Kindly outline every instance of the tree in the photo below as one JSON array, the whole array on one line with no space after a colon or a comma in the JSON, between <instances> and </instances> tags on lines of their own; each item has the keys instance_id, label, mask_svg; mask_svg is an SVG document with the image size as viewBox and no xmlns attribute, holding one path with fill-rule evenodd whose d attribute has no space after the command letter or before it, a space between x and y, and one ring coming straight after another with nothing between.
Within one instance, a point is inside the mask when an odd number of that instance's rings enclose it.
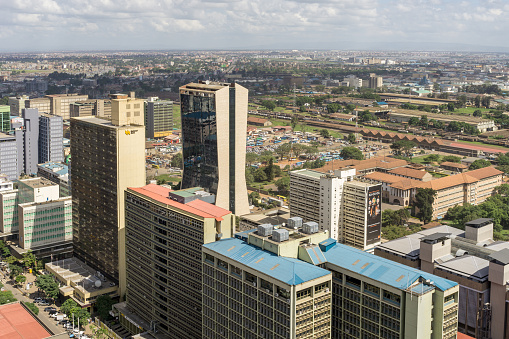
<instances>
[{"instance_id":1,"label":"tree","mask_svg":"<svg viewBox=\"0 0 509 339\"><path fill-rule=\"evenodd\" d=\"M16 275L15 281L18 285L22 285L26 280L26 277L23 275L18 275L17 277Z\"/></svg>"},{"instance_id":2,"label":"tree","mask_svg":"<svg viewBox=\"0 0 509 339\"><path fill-rule=\"evenodd\" d=\"M448 110L452 112L455 110L455 106L454 103L448 103L447 106Z\"/></svg>"},{"instance_id":3,"label":"tree","mask_svg":"<svg viewBox=\"0 0 509 339\"><path fill-rule=\"evenodd\" d=\"M480 96L476 96L474 100L474 103L476 107L480 108L481 106L481 98Z\"/></svg>"},{"instance_id":4,"label":"tree","mask_svg":"<svg viewBox=\"0 0 509 339\"><path fill-rule=\"evenodd\" d=\"M438 162L440 159L440 155L436 154L430 154L425 157L424 156L424 161L426 161L428 163Z\"/></svg>"},{"instance_id":5,"label":"tree","mask_svg":"<svg viewBox=\"0 0 509 339\"><path fill-rule=\"evenodd\" d=\"M448 162L459 163L461 162L461 158L457 156L447 155L448 156L443 156L441 161L444 162Z\"/></svg>"},{"instance_id":6,"label":"tree","mask_svg":"<svg viewBox=\"0 0 509 339\"><path fill-rule=\"evenodd\" d=\"M85 309L80 308L82 307L77 306L73 308L72 308L70 312L70 317L68 314L68 318L70 319L74 316L75 321L79 320L80 327L82 326L84 327L88 322L89 317L90 319L90 313Z\"/></svg>"},{"instance_id":7,"label":"tree","mask_svg":"<svg viewBox=\"0 0 509 339\"><path fill-rule=\"evenodd\" d=\"M92 325L90 327L91 331L92 330L94 338L97 339L109 338L108 337L108 331L104 328Z\"/></svg>"},{"instance_id":8,"label":"tree","mask_svg":"<svg viewBox=\"0 0 509 339\"><path fill-rule=\"evenodd\" d=\"M9 264L10 276L11 279L23 273L23 268L17 265L13 264Z\"/></svg>"},{"instance_id":9,"label":"tree","mask_svg":"<svg viewBox=\"0 0 509 339\"><path fill-rule=\"evenodd\" d=\"M267 178L268 181L272 181L274 178L276 174L275 171L276 171L274 163L274 159L272 156L269 161L269 164L266 168L265 166L265 171Z\"/></svg>"},{"instance_id":10,"label":"tree","mask_svg":"<svg viewBox=\"0 0 509 339\"><path fill-rule=\"evenodd\" d=\"M258 182L262 182L267 181L267 175L263 168L259 168L253 173L254 181Z\"/></svg>"},{"instance_id":11,"label":"tree","mask_svg":"<svg viewBox=\"0 0 509 339\"><path fill-rule=\"evenodd\" d=\"M36 280L35 283L36 286L45 293L46 296L50 298L55 299L58 297L59 293L59 285L55 280L54 276L50 274L48 275L39 275Z\"/></svg>"},{"instance_id":12,"label":"tree","mask_svg":"<svg viewBox=\"0 0 509 339\"><path fill-rule=\"evenodd\" d=\"M28 302L23 302L25 301L21 302L36 315L38 315L39 312L39 308L34 304L36 303Z\"/></svg>"},{"instance_id":13,"label":"tree","mask_svg":"<svg viewBox=\"0 0 509 339\"><path fill-rule=\"evenodd\" d=\"M401 155L405 154L408 155L409 151L415 147L417 146L414 142L407 140L398 140L391 144L390 148L394 150L397 155Z\"/></svg>"},{"instance_id":14,"label":"tree","mask_svg":"<svg viewBox=\"0 0 509 339\"><path fill-rule=\"evenodd\" d=\"M261 100L261 105L268 109L269 110L273 111L276 107L276 105L273 101L269 100L263 100L262 102Z\"/></svg>"},{"instance_id":15,"label":"tree","mask_svg":"<svg viewBox=\"0 0 509 339\"><path fill-rule=\"evenodd\" d=\"M473 116L476 117L482 117L482 111L480 110L476 110L473 112Z\"/></svg>"},{"instance_id":16,"label":"tree","mask_svg":"<svg viewBox=\"0 0 509 339\"><path fill-rule=\"evenodd\" d=\"M175 167L181 169L183 169L183 157L182 153L176 153L172 158L170 163L171 167Z\"/></svg>"},{"instance_id":17,"label":"tree","mask_svg":"<svg viewBox=\"0 0 509 339\"><path fill-rule=\"evenodd\" d=\"M290 178L289 176L285 176L275 181L275 184L277 188L279 193L283 195L287 195L289 193L290 189Z\"/></svg>"},{"instance_id":18,"label":"tree","mask_svg":"<svg viewBox=\"0 0 509 339\"><path fill-rule=\"evenodd\" d=\"M423 127L427 128L429 123L428 120L427 115L423 115L423 117L422 115L419 121L419 125Z\"/></svg>"},{"instance_id":19,"label":"tree","mask_svg":"<svg viewBox=\"0 0 509 339\"><path fill-rule=\"evenodd\" d=\"M341 108L341 105L337 103L331 103L327 105L327 111L329 114L338 112Z\"/></svg>"},{"instance_id":20,"label":"tree","mask_svg":"<svg viewBox=\"0 0 509 339\"><path fill-rule=\"evenodd\" d=\"M488 160L482 159L477 159L469 166L469 170L474 170L482 168L491 166L491 164Z\"/></svg>"},{"instance_id":21,"label":"tree","mask_svg":"<svg viewBox=\"0 0 509 339\"><path fill-rule=\"evenodd\" d=\"M497 156L497 161L498 165L509 165L509 153L506 154L500 153Z\"/></svg>"},{"instance_id":22,"label":"tree","mask_svg":"<svg viewBox=\"0 0 509 339\"><path fill-rule=\"evenodd\" d=\"M22 258L25 268L31 268L35 267L37 260L37 259L31 250L29 250L23 254L22 257Z\"/></svg>"},{"instance_id":23,"label":"tree","mask_svg":"<svg viewBox=\"0 0 509 339\"><path fill-rule=\"evenodd\" d=\"M0 105L8 105L8 101L9 97L7 96L5 96L1 98L0 101Z\"/></svg>"},{"instance_id":24,"label":"tree","mask_svg":"<svg viewBox=\"0 0 509 339\"><path fill-rule=\"evenodd\" d=\"M417 215L425 224L432 220L433 210L433 205L435 197L437 192L430 188L418 188L416 193L415 198L414 206L419 209Z\"/></svg>"},{"instance_id":25,"label":"tree","mask_svg":"<svg viewBox=\"0 0 509 339\"><path fill-rule=\"evenodd\" d=\"M364 155L363 154L358 148L354 147L344 147L341 151L340 155L343 159L347 160L348 159L362 160L364 159Z\"/></svg>"},{"instance_id":26,"label":"tree","mask_svg":"<svg viewBox=\"0 0 509 339\"><path fill-rule=\"evenodd\" d=\"M246 161L250 167L253 163L258 162L259 158L258 154L251 152L247 153L246 154Z\"/></svg>"},{"instance_id":27,"label":"tree","mask_svg":"<svg viewBox=\"0 0 509 339\"><path fill-rule=\"evenodd\" d=\"M0 292L0 305L5 305L3 304L11 303L17 300L14 296L11 291L2 291L4 292Z\"/></svg>"},{"instance_id":28,"label":"tree","mask_svg":"<svg viewBox=\"0 0 509 339\"><path fill-rule=\"evenodd\" d=\"M99 317L104 321L110 318L109 312L111 311L113 303L114 304L115 304L114 300L108 295L102 295L98 297L97 298L95 305L96 306Z\"/></svg>"},{"instance_id":29,"label":"tree","mask_svg":"<svg viewBox=\"0 0 509 339\"><path fill-rule=\"evenodd\" d=\"M418 126L420 121L421 120L417 117L411 117L408 122L408 125L411 126Z\"/></svg>"},{"instance_id":30,"label":"tree","mask_svg":"<svg viewBox=\"0 0 509 339\"><path fill-rule=\"evenodd\" d=\"M495 188L496 193L501 195L504 196L509 196L509 184L503 184Z\"/></svg>"},{"instance_id":31,"label":"tree","mask_svg":"<svg viewBox=\"0 0 509 339\"><path fill-rule=\"evenodd\" d=\"M62 304L60 308L61 312L65 314L70 318L72 317L71 310L79 305L71 298L69 298L63 303Z\"/></svg>"},{"instance_id":32,"label":"tree","mask_svg":"<svg viewBox=\"0 0 509 339\"><path fill-rule=\"evenodd\" d=\"M356 142L356 137L354 133L350 133L347 138L347 141L351 144L355 144Z\"/></svg>"},{"instance_id":33,"label":"tree","mask_svg":"<svg viewBox=\"0 0 509 339\"><path fill-rule=\"evenodd\" d=\"M298 121L298 117L297 115L293 115L291 119L291 126L293 131L297 125L299 120Z\"/></svg>"},{"instance_id":34,"label":"tree","mask_svg":"<svg viewBox=\"0 0 509 339\"><path fill-rule=\"evenodd\" d=\"M325 129L321 129L320 131L320 135L325 138L330 138L330 134L329 130Z\"/></svg>"}]
</instances>

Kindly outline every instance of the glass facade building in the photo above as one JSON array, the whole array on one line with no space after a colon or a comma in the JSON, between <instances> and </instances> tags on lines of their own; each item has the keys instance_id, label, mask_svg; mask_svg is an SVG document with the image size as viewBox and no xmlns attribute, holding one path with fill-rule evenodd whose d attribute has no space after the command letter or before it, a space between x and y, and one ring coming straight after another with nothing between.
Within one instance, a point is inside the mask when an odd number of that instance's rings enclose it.
<instances>
[{"instance_id":1,"label":"glass facade building","mask_svg":"<svg viewBox=\"0 0 509 339\"><path fill-rule=\"evenodd\" d=\"M188 188L198 186L217 196L216 205L229 210L238 215L249 214L245 176L245 154L246 144L245 133L247 125L247 106L248 90L236 84L204 83L192 83L180 88L182 137L184 168L182 184L182 188Z\"/></svg>"}]
</instances>

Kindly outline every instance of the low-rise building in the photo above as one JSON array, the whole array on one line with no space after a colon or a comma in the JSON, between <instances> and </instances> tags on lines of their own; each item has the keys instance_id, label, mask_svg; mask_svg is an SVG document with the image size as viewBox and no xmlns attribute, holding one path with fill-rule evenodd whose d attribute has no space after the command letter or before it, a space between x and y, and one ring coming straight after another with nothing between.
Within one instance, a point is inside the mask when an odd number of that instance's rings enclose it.
<instances>
[{"instance_id":1,"label":"low-rise building","mask_svg":"<svg viewBox=\"0 0 509 339\"><path fill-rule=\"evenodd\" d=\"M38 164L38 170L37 175L40 177L45 178L59 185L60 193L60 197L64 197L71 196L70 181L68 166L66 164L59 162L54 162L50 161L42 164Z\"/></svg>"},{"instance_id":2,"label":"low-rise building","mask_svg":"<svg viewBox=\"0 0 509 339\"><path fill-rule=\"evenodd\" d=\"M468 170L468 166L464 164L460 163L448 162L442 162L439 166L445 170L446 170L457 173L462 173Z\"/></svg>"},{"instance_id":3,"label":"low-rise building","mask_svg":"<svg viewBox=\"0 0 509 339\"><path fill-rule=\"evenodd\" d=\"M433 178L431 174L424 170L419 170L406 167L400 167L391 170L387 172L389 174L402 177L405 178L426 182L432 180Z\"/></svg>"},{"instance_id":4,"label":"low-rise building","mask_svg":"<svg viewBox=\"0 0 509 339\"><path fill-rule=\"evenodd\" d=\"M380 183L382 186L382 200L392 204L396 204L402 206L409 206L412 199L413 189L421 184L421 181L416 180L381 172L373 172L364 176L363 180L375 183Z\"/></svg>"},{"instance_id":5,"label":"low-rise building","mask_svg":"<svg viewBox=\"0 0 509 339\"><path fill-rule=\"evenodd\" d=\"M267 127L268 126L272 126L272 122L270 120L261 118L253 117L248 117L247 120L248 125L259 126L263 126Z\"/></svg>"},{"instance_id":6,"label":"low-rise building","mask_svg":"<svg viewBox=\"0 0 509 339\"><path fill-rule=\"evenodd\" d=\"M413 196L418 188L430 188L436 191L437 193L433 203L433 219L440 219L444 217L449 208L466 203L477 205L483 202L494 194L496 187L502 184L502 172L491 166L463 173L445 177L422 183L414 189Z\"/></svg>"}]
</instances>

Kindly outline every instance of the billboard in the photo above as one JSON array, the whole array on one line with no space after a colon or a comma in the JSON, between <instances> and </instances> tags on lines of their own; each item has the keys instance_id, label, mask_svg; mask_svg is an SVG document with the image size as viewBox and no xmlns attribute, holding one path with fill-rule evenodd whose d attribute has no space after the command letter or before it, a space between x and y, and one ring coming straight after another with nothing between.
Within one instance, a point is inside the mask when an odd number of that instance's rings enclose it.
<instances>
[{"instance_id":1,"label":"billboard","mask_svg":"<svg viewBox=\"0 0 509 339\"><path fill-rule=\"evenodd\" d=\"M366 245L367 245L379 242L381 237L381 218L382 214L381 207L381 200L382 196L381 192L383 186L379 185L368 187L367 198L367 218L366 241Z\"/></svg>"}]
</instances>

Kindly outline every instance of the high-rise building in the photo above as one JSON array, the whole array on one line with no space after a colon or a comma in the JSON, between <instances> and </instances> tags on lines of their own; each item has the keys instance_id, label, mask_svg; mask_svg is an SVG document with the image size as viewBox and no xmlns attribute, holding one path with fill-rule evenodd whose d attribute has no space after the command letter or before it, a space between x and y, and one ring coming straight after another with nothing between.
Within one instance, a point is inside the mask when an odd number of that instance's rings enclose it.
<instances>
[{"instance_id":1,"label":"high-rise building","mask_svg":"<svg viewBox=\"0 0 509 339\"><path fill-rule=\"evenodd\" d=\"M38 163L44 163L49 161L56 162L63 162L64 158L63 143L63 119L59 116L41 113L39 119L39 140L38 145L39 149L38 154Z\"/></svg>"},{"instance_id":2,"label":"high-rise building","mask_svg":"<svg viewBox=\"0 0 509 339\"><path fill-rule=\"evenodd\" d=\"M61 116L65 120L70 120L70 104L75 102L84 101L88 100L88 95L82 95L74 93L72 94L62 94L46 95L45 98L48 98L50 103L50 111L48 112L54 115Z\"/></svg>"},{"instance_id":3,"label":"high-rise building","mask_svg":"<svg viewBox=\"0 0 509 339\"><path fill-rule=\"evenodd\" d=\"M70 117L76 117L95 116L105 118L111 118L111 100L93 99L94 100L78 101L70 104Z\"/></svg>"},{"instance_id":4,"label":"high-rise building","mask_svg":"<svg viewBox=\"0 0 509 339\"><path fill-rule=\"evenodd\" d=\"M39 110L40 112L51 113L51 103L49 98L45 97L41 98L37 98L27 99L25 102L25 108L35 108Z\"/></svg>"},{"instance_id":5,"label":"high-rise building","mask_svg":"<svg viewBox=\"0 0 509 339\"><path fill-rule=\"evenodd\" d=\"M71 196L70 183L69 170L67 165L63 163L55 162L45 162L47 163L38 164L38 170L37 175L40 177L45 178L59 185L60 189L60 197L64 197Z\"/></svg>"},{"instance_id":6,"label":"high-rise building","mask_svg":"<svg viewBox=\"0 0 509 339\"><path fill-rule=\"evenodd\" d=\"M171 134L173 127L173 101L167 100L161 100L157 97L149 97L145 103L145 119L146 137L151 139L164 137Z\"/></svg>"},{"instance_id":7,"label":"high-rise building","mask_svg":"<svg viewBox=\"0 0 509 339\"><path fill-rule=\"evenodd\" d=\"M203 245L203 338L408 338L456 338L458 314L458 283L390 261L337 242L328 236L328 232L318 232L318 228L304 227L300 230L284 228L272 229L272 225L260 225L258 229L237 233L235 237Z\"/></svg>"},{"instance_id":8,"label":"high-rise building","mask_svg":"<svg viewBox=\"0 0 509 339\"><path fill-rule=\"evenodd\" d=\"M9 180L17 180L20 174L19 167L20 169L19 163L22 164L22 160L18 158L18 142L16 136L11 135L0 132L0 174L6 174Z\"/></svg>"},{"instance_id":9,"label":"high-rise building","mask_svg":"<svg viewBox=\"0 0 509 339\"><path fill-rule=\"evenodd\" d=\"M175 191L156 185L148 185L140 188L128 188L125 195L127 282L126 304L114 306L120 313L119 319L122 325L133 334L146 330L156 330L160 338L201 338L201 309L202 305L201 280L202 273L201 256L201 245L233 236L235 224L235 216L229 211L213 205L214 196L196 188L185 190ZM129 319L143 319L142 329Z\"/></svg>"},{"instance_id":10,"label":"high-rise building","mask_svg":"<svg viewBox=\"0 0 509 339\"><path fill-rule=\"evenodd\" d=\"M376 73L370 73L369 82L369 88L374 89L375 89L379 88L383 86L383 79L381 76L377 76Z\"/></svg>"},{"instance_id":11,"label":"high-rise building","mask_svg":"<svg viewBox=\"0 0 509 339\"><path fill-rule=\"evenodd\" d=\"M38 154L39 150L39 113L38 109L34 108L26 108L22 110L23 124L24 124L23 131L23 140L24 158L24 162L23 169L24 173L29 175L37 173L37 165L39 162L39 158Z\"/></svg>"},{"instance_id":12,"label":"high-rise building","mask_svg":"<svg viewBox=\"0 0 509 339\"><path fill-rule=\"evenodd\" d=\"M248 94L248 89L236 84L210 83L191 83L180 88L182 137L184 169L183 173L182 188L186 188L198 186L216 195L216 205L229 210L238 215L249 214L249 209L245 176L245 161Z\"/></svg>"},{"instance_id":13,"label":"high-rise building","mask_svg":"<svg viewBox=\"0 0 509 339\"><path fill-rule=\"evenodd\" d=\"M10 107L10 114L13 116L21 116L21 110L26 107L25 106L25 101L30 99L29 98L29 97L25 95L20 95L22 96L10 97L8 99L8 104Z\"/></svg>"},{"instance_id":14,"label":"high-rise building","mask_svg":"<svg viewBox=\"0 0 509 339\"><path fill-rule=\"evenodd\" d=\"M10 106L6 105L0 105L0 132L2 132L6 133L10 132L11 127L10 118Z\"/></svg>"},{"instance_id":15,"label":"high-rise building","mask_svg":"<svg viewBox=\"0 0 509 339\"><path fill-rule=\"evenodd\" d=\"M290 208L291 216L300 217L310 221L317 222L322 231L327 230L331 237L341 242L364 250L372 248L380 243L381 227L381 184L370 184L354 180L356 170L352 168L335 170L334 174L327 174L313 170L303 169L290 172Z\"/></svg>"},{"instance_id":16,"label":"high-rise building","mask_svg":"<svg viewBox=\"0 0 509 339\"><path fill-rule=\"evenodd\" d=\"M71 118L72 185L73 207L73 230L75 255L105 275L119 282L120 294L123 295L125 290L125 244L124 221L124 192L127 187L139 187L146 184L144 147L145 143L145 131L143 123L143 101L126 95L115 95L112 99L112 121L105 120L94 117Z\"/></svg>"}]
</instances>

